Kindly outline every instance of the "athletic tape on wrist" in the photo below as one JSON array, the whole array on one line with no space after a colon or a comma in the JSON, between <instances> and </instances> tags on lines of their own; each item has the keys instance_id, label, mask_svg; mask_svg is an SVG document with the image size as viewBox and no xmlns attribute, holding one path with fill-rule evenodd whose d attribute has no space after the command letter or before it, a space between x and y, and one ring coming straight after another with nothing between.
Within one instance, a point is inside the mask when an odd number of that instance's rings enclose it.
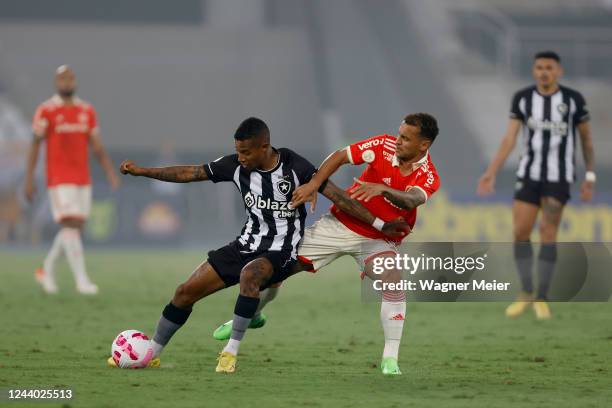
<instances>
[{"instance_id":1,"label":"athletic tape on wrist","mask_svg":"<svg viewBox=\"0 0 612 408\"><path fill-rule=\"evenodd\" d=\"M595 172L591 171L587 171L585 175L585 180L589 182L595 183L596 181L596 176Z\"/></svg>"},{"instance_id":2,"label":"athletic tape on wrist","mask_svg":"<svg viewBox=\"0 0 612 408\"><path fill-rule=\"evenodd\" d=\"M376 217L372 225L374 228L380 231L382 231L383 228L385 223L384 221L377 217Z\"/></svg>"}]
</instances>

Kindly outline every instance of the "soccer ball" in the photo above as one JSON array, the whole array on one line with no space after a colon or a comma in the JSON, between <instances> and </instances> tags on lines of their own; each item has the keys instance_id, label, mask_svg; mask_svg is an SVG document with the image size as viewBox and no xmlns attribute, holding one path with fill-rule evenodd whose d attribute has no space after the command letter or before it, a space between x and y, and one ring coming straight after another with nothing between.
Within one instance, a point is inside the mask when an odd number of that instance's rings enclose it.
<instances>
[{"instance_id":1,"label":"soccer ball","mask_svg":"<svg viewBox=\"0 0 612 408\"><path fill-rule=\"evenodd\" d=\"M142 332L138 330L127 330L120 333L113 342L111 349L111 354L113 359L119 368L145 368L153 356L153 349L147 336Z\"/></svg>"}]
</instances>

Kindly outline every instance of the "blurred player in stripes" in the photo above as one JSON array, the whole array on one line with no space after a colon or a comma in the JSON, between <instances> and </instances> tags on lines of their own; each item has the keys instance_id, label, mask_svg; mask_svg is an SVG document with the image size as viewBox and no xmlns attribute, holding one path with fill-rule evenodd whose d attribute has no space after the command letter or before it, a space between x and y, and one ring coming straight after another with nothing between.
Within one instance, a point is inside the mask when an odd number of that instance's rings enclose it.
<instances>
[{"instance_id":1,"label":"blurred player in stripes","mask_svg":"<svg viewBox=\"0 0 612 408\"><path fill-rule=\"evenodd\" d=\"M319 169L309 182L297 188L292 197L292 205L297 206L316 197L315 193L325 181L344 164L368 165L361 175L347 191L377 218L371 223L363 222L335 205L313 225L305 230L304 237L298 248L299 269L314 272L344 255L351 255L363 272L361 276L389 283L400 282L402 272L391 267L380 275L373 274L373 263L376 258L395 258L399 245L416 222L417 207L423 204L438 190L440 183L436 168L431 161L429 149L439 132L436 118L426 113L417 113L406 116L399 128L397 137L385 134L363 140L334 152L324 160ZM385 342L381 364L382 373L386 375L399 375L398 355L406 309L405 292L400 290L383 290L380 316ZM382 226L388 221L404 219L410 228L402 234L393 237L383 233ZM264 305L274 298L279 287L270 289L264 293L251 328L262 327L265 320L261 312ZM213 335L220 340L230 338L232 322L230 321L217 328Z\"/></svg>"},{"instance_id":2,"label":"blurred player in stripes","mask_svg":"<svg viewBox=\"0 0 612 408\"><path fill-rule=\"evenodd\" d=\"M584 97L576 90L560 85L558 81L563 72L558 54L550 50L535 54L532 71L536 84L520 90L513 97L508 128L497 153L488 168L479 180L478 194L487 195L494 192L496 175L515 146L520 129L523 133L523 149L518 167L513 207L514 243L514 255L522 286L522 291L517 300L506 309L506 316L514 318L522 313L532 305L537 318L544 321L552 316L546 300L553 274L557 256L556 241L564 207L570 197L570 187L576 177L575 155L577 134L580 136L586 173L581 189L581 200L587 202L592 199L596 177L594 170L594 151L587 107ZM532 281L533 253L530 237L541 209L539 227L541 246L538 258L539 285L535 293Z\"/></svg>"},{"instance_id":3,"label":"blurred player in stripes","mask_svg":"<svg viewBox=\"0 0 612 408\"><path fill-rule=\"evenodd\" d=\"M97 294L98 288L87 275L81 238L81 230L90 212L91 198L91 181L88 156L90 147L102 166L113 190L119 186L119 179L113 168L112 163L101 142L96 113L92 105L75 96L76 86L75 72L64 64L55 71L55 80L56 94L38 106L33 121L33 138L28 159L25 186L25 193L28 200L32 201L35 195L34 172L38 159L41 142L46 141L46 168L47 184L54 220L61 226L45 259L42 267L36 271L35 277L46 293L55 294L58 290L55 280L55 264L63 249L75 278L77 290L83 294Z\"/></svg>"}]
</instances>

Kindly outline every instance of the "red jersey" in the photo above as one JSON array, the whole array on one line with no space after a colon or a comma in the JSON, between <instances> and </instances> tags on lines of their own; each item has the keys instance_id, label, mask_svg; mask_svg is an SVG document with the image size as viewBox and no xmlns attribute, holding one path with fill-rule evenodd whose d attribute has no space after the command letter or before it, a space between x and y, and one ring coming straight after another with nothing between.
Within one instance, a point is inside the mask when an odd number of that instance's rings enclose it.
<instances>
[{"instance_id":1,"label":"red jersey","mask_svg":"<svg viewBox=\"0 0 612 408\"><path fill-rule=\"evenodd\" d=\"M47 185L51 187L60 184L66 184L87 185L91 183L88 158L89 154L89 139L93 132L98 132L96 113L92 105L74 97L74 103L67 106L57 94L56 95L38 106L33 119L33 131L37 137L46 139L46 155Z\"/></svg>"},{"instance_id":2,"label":"red jersey","mask_svg":"<svg viewBox=\"0 0 612 408\"><path fill-rule=\"evenodd\" d=\"M360 180L373 183L384 184L396 190L407 191L412 188L417 188L423 191L427 200L440 187L440 181L436 169L431 161L429 153L421 160L413 164L413 171L409 174L404 176L400 172L399 164L395 155L396 144L396 138L385 134L367 139L346 147L349 160L356 165L365 163L369 164L359 178ZM372 214L384 221L390 221L402 216L412 229L416 221L417 209L405 210L396 206L380 194L367 202L360 201ZM392 238L385 235L373 227L343 212L333 205L331 211L346 227L359 234L369 238L390 240L396 242L401 242L402 238ZM347 190L348 191L357 186L357 182Z\"/></svg>"}]
</instances>

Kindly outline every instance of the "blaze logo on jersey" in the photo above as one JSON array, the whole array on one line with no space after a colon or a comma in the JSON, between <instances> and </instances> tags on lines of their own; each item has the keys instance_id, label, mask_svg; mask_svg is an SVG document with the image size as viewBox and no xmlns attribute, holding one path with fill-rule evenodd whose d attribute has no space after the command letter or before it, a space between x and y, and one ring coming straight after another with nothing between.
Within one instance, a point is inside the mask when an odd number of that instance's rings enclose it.
<instances>
[{"instance_id":1,"label":"blaze logo on jersey","mask_svg":"<svg viewBox=\"0 0 612 408\"><path fill-rule=\"evenodd\" d=\"M384 178L382 179L385 184L389 186L391 185L391 178L387 177L388 178Z\"/></svg>"},{"instance_id":2,"label":"blaze logo on jersey","mask_svg":"<svg viewBox=\"0 0 612 408\"><path fill-rule=\"evenodd\" d=\"M279 218L290 218L295 216L295 210L289 208L289 202L285 201L276 201L269 198L265 199L258 195L253 194L252 192L248 192L244 197L245 204L249 209L254 207L261 210L271 210L275 212L274 217Z\"/></svg>"},{"instance_id":3,"label":"blaze logo on jersey","mask_svg":"<svg viewBox=\"0 0 612 408\"><path fill-rule=\"evenodd\" d=\"M535 117L530 117L527 121L527 126L531 129L535 131L551 131L553 135L567 136L568 132L568 123L562 121L540 120L533 118Z\"/></svg>"},{"instance_id":4,"label":"blaze logo on jersey","mask_svg":"<svg viewBox=\"0 0 612 408\"><path fill-rule=\"evenodd\" d=\"M276 188L279 193L285 196L287 196L287 195L291 189L291 182L283 179L278 181L275 185Z\"/></svg>"}]
</instances>

